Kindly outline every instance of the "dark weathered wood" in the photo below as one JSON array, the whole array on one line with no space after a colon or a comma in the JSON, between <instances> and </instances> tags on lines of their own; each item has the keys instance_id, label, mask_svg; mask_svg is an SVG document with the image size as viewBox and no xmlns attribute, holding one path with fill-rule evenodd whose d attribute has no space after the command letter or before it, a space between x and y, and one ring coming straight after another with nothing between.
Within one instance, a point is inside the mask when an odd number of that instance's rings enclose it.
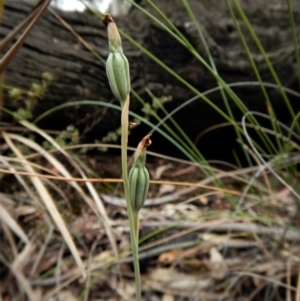
<instances>
[{"instance_id":1,"label":"dark weathered wood","mask_svg":"<svg viewBox=\"0 0 300 301\"><path fill-rule=\"evenodd\" d=\"M5 73L5 83L27 89L33 82L39 82L43 72L48 71L54 75L54 80L44 100L39 103L37 112L41 112L54 106L72 100L90 99L111 101L113 97L108 85L103 63L97 60L48 10L32 31L19 52ZM216 0L191 0L189 2L203 30L221 76L228 82L236 82L256 79L224 1ZM156 24L136 9L131 9L128 16L115 19L119 27L149 50L199 90L204 91L216 85L216 81L202 65L182 46ZM297 72L290 26L285 1L277 0L269 1L258 0L254 1L242 1L244 8L284 85L297 87ZM123 38L123 48L130 63L132 87L144 97L146 86L156 95L172 96L173 101L169 106L175 106L194 95L165 71ZM106 30L99 19L90 13L66 12L59 12L60 16L105 59L108 53L107 37ZM180 31L187 37L201 55L205 56L205 51L197 32L180 0L155 0L157 4L175 24ZM4 36L27 15L31 8L29 4L18 0L7 0L0 30L0 37ZM198 117L185 123L186 127L196 127L197 132L208 124L215 122L216 115L210 115L206 105L197 102L184 112ZM238 16L240 25L264 80L274 82L262 57L242 22ZM265 102L259 89L237 89L247 105L255 109ZM96 109L86 109L70 108L64 114L63 123L74 123L92 112ZM299 1L292 1L295 20L299 34L300 7ZM221 96L217 93L211 96L213 101L222 106ZM274 102L283 102L275 93L272 98ZM144 0L143 5L147 10L152 11ZM136 108L137 104L133 101L132 108ZM114 123L110 115L109 123ZM112 116L119 116L116 111ZM115 124L119 123L118 117Z\"/></svg>"}]
</instances>

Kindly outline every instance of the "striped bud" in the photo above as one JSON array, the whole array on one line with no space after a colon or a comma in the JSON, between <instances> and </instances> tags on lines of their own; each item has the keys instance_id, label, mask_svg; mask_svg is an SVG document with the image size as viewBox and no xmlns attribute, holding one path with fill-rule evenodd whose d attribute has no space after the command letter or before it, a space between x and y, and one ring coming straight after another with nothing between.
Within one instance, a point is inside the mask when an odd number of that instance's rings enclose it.
<instances>
[{"instance_id":1,"label":"striped bud","mask_svg":"<svg viewBox=\"0 0 300 301\"><path fill-rule=\"evenodd\" d=\"M149 178L149 173L145 166L133 166L129 174L129 186L130 192L131 204L133 211L138 212L143 206L145 201L148 194L150 177Z\"/></svg>"},{"instance_id":2,"label":"striped bud","mask_svg":"<svg viewBox=\"0 0 300 301\"><path fill-rule=\"evenodd\" d=\"M130 91L130 83L129 66L128 61L124 54L120 52L110 52L106 64L106 71L110 86L113 93L116 98L123 104L124 104L128 95Z\"/></svg>"},{"instance_id":3,"label":"striped bud","mask_svg":"<svg viewBox=\"0 0 300 301\"><path fill-rule=\"evenodd\" d=\"M121 106L123 106L125 102L130 91L130 83L129 64L127 59L123 52L121 40L117 27L112 17L108 14L106 14L103 19L103 24L107 27L109 43L109 55L106 64L106 71L110 86L113 93L116 98L121 102Z\"/></svg>"},{"instance_id":4,"label":"striped bud","mask_svg":"<svg viewBox=\"0 0 300 301\"><path fill-rule=\"evenodd\" d=\"M146 148L151 144L150 135L146 135L139 144L134 155L134 162L129 174L129 182L130 198L131 204L133 211L138 212L143 206L147 197L149 189L149 184L150 180L149 173L145 166L146 156Z\"/></svg>"}]
</instances>

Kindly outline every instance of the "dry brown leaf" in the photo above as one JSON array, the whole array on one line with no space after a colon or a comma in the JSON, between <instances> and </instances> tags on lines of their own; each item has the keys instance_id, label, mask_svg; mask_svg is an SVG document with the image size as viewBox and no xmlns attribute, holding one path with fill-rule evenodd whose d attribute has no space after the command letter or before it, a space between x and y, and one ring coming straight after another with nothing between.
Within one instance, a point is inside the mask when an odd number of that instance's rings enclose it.
<instances>
[{"instance_id":1,"label":"dry brown leaf","mask_svg":"<svg viewBox=\"0 0 300 301\"><path fill-rule=\"evenodd\" d=\"M161 196L165 194L174 192L176 188L174 185L168 184L162 184L164 185L160 185L159 192L158 191L158 196Z\"/></svg>"},{"instance_id":2,"label":"dry brown leaf","mask_svg":"<svg viewBox=\"0 0 300 301\"><path fill-rule=\"evenodd\" d=\"M214 279L218 279L219 280L224 279L227 269L227 267L224 259L221 253L214 247L213 246L210 250L210 262L214 269L214 272L212 276Z\"/></svg>"},{"instance_id":3,"label":"dry brown leaf","mask_svg":"<svg viewBox=\"0 0 300 301\"><path fill-rule=\"evenodd\" d=\"M14 211L17 217L29 215L36 213L37 210L38 209L32 206L28 206L24 205L22 206L18 206L18 207L14 209Z\"/></svg>"},{"instance_id":4,"label":"dry brown leaf","mask_svg":"<svg viewBox=\"0 0 300 301\"><path fill-rule=\"evenodd\" d=\"M222 200L226 197L225 196L224 192L220 192L222 191L218 192L217 191L216 198L217 198L221 200Z\"/></svg>"},{"instance_id":5,"label":"dry brown leaf","mask_svg":"<svg viewBox=\"0 0 300 301\"><path fill-rule=\"evenodd\" d=\"M164 294L162 300L163 301L174 301L175 299L173 295L168 294Z\"/></svg>"},{"instance_id":6,"label":"dry brown leaf","mask_svg":"<svg viewBox=\"0 0 300 301\"><path fill-rule=\"evenodd\" d=\"M1 204L7 208L8 210L8 206L10 208L14 206L15 206L16 202L15 204L15 201L14 201L6 195L1 193L0 194L0 204Z\"/></svg>"},{"instance_id":7,"label":"dry brown leaf","mask_svg":"<svg viewBox=\"0 0 300 301\"><path fill-rule=\"evenodd\" d=\"M166 252L161 254L158 259L158 262L162 265L167 265L172 263L177 260L177 259L181 252L177 251L169 251L171 252Z\"/></svg>"},{"instance_id":8,"label":"dry brown leaf","mask_svg":"<svg viewBox=\"0 0 300 301\"><path fill-rule=\"evenodd\" d=\"M26 234L23 230L19 225L15 218L7 211L5 207L0 204L0 221L4 222L9 228L23 240L23 242L28 244L29 243L29 239Z\"/></svg>"},{"instance_id":9,"label":"dry brown leaf","mask_svg":"<svg viewBox=\"0 0 300 301\"><path fill-rule=\"evenodd\" d=\"M35 270L35 274L33 275L38 275L43 272L48 270L54 266L57 263L58 253L55 249L54 251L50 251L46 252L40 261L36 269ZM24 267L25 272L27 269L29 272L37 258L36 254L35 256L32 256L31 260L27 263L25 269Z\"/></svg>"},{"instance_id":10,"label":"dry brown leaf","mask_svg":"<svg viewBox=\"0 0 300 301\"><path fill-rule=\"evenodd\" d=\"M106 250L108 251L104 251L94 256L93 261L93 262L97 263L106 261L107 259L107 261L112 259L113 258L113 254L110 251Z\"/></svg>"},{"instance_id":11,"label":"dry brown leaf","mask_svg":"<svg viewBox=\"0 0 300 301\"><path fill-rule=\"evenodd\" d=\"M160 179L163 173L168 169L172 167L172 164L166 164L168 165L163 165L158 167L155 172L153 178L156 179Z\"/></svg>"},{"instance_id":12,"label":"dry brown leaf","mask_svg":"<svg viewBox=\"0 0 300 301\"><path fill-rule=\"evenodd\" d=\"M221 253L214 247L213 246L210 250L210 262L214 265L218 265L224 263L224 259Z\"/></svg>"},{"instance_id":13,"label":"dry brown leaf","mask_svg":"<svg viewBox=\"0 0 300 301\"><path fill-rule=\"evenodd\" d=\"M171 269L161 268L157 268L152 271L148 277L149 282L145 283L145 287L149 286L149 288L160 290L168 289L178 293L180 291L186 290L187 291L194 291L195 287L197 287L197 289L204 290L212 285L212 278L203 278L196 276L189 275L182 273L175 271L177 270Z\"/></svg>"},{"instance_id":14,"label":"dry brown leaf","mask_svg":"<svg viewBox=\"0 0 300 301\"><path fill-rule=\"evenodd\" d=\"M200 196L198 200L199 200L199 202L203 205L207 205L208 203L208 198L206 197Z\"/></svg>"},{"instance_id":15,"label":"dry brown leaf","mask_svg":"<svg viewBox=\"0 0 300 301\"><path fill-rule=\"evenodd\" d=\"M255 286L255 287L259 288L262 284L266 282L266 281L262 279L259 277L252 277L252 280Z\"/></svg>"},{"instance_id":16,"label":"dry brown leaf","mask_svg":"<svg viewBox=\"0 0 300 301\"><path fill-rule=\"evenodd\" d=\"M124 292L125 292L127 296L134 296L136 290L135 283L132 281L127 281L125 284Z\"/></svg>"},{"instance_id":17,"label":"dry brown leaf","mask_svg":"<svg viewBox=\"0 0 300 301\"><path fill-rule=\"evenodd\" d=\"M59 293L58 295L60 300L69 301L76 301L76 299L71 292L67 290L64 290L60 292Z\"/></svg>"}]
</instances>

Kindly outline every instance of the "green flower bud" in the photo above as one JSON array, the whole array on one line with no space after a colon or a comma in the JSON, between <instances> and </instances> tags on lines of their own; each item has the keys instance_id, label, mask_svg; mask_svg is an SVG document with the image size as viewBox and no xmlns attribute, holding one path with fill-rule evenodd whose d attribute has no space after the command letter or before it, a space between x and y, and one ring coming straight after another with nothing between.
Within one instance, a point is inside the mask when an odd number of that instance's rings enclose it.
<instances>
[{"instance_id":1,"label":"green flower bud","mask_svg":"<svg viewBox=\"0 0 300 301\"><path fill-rule=\"evenodd\" d=\"M114 96L121 102L122 106L126 100L128 95L130 92L130 83L129 66L128 61L124 54L119 52L110 52L106 64L106 71L110 86Z\"/></svg>"},{"instance_id":2,"label":"green flower bud","mask_svg":"<svg viewBox=\"0 0 300 301\"><path fill-rule=\"evenodd\" d=\"M104 25L107 27L109 43L109 55L106 64L106 71L110 86L113 93L116 98L120 101L122 107L128 96L130 92L130 83L129 64L127 59L123 52L121 40L117 27L114 21L110 15L106 14L103 20Z\"/></svg>"},{"instance_id":3,"label":"green flower bud","mask_svg":"<svg viewBox=\"0 0 300 301\"><path fill-rule=\"evenodd\" d=\"M143 206L149 191L149 184L150 180L149 173L145 166L146 156L146 148L151 144L150 135L146 135L139 144L136 151L134 155L134 162L129 174L129 182L130 198L131 204L133 211L138 212Z\"/></svg>"},{"instance_id":4,"label":"green flower bud","mask_svg":"<svg viewBox=\"0 0 300 301\"><path fill-rule=\"evenodd\" d=\"M135 166L130 170L129 177L129 186L130 192L131 204L133 211L138 212L143 206L145 201L148 194L150 177L149 178L149 173L146 167L140 166Z\"/></svg>"}]
</instances>

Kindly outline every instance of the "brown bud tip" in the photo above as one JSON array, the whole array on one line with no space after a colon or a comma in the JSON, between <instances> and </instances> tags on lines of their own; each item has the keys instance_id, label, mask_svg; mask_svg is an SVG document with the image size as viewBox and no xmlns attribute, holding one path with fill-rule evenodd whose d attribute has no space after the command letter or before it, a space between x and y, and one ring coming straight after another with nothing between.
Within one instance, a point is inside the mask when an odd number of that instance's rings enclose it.
<instances>
[{"instance_id":1,"label":"brown bud tip","mask_svg":"<svg viewBox=\"0 0 300 301\"><path fill-rule=\"evenodd\" d=\"M152 134L150 134L146 136L141 140L143 141L141 141L144 147L145 148L146 148L151 145L152 142L150 138Z\"/></svg>"},{"instance_id":2,"label":"brown bud tip","mask_svg":"<svg viewBox=\"0 0 300 301\"><path fill-rule=\"evenodd\" d=\"M102 20L102 22L107 28L109 24L110 23L114 22L113 18L108 14L105 14Z\"/></svg>"}]
</instances>

